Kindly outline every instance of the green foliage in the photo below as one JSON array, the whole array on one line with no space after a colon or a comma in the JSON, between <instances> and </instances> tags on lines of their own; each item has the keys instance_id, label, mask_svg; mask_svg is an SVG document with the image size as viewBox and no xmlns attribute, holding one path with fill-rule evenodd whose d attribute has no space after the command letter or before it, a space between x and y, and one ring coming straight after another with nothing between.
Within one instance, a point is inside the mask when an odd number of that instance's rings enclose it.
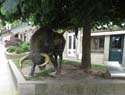
<instances>
[{"instance_id":1,"label":"green foliage","mask_svg":"<svg viewBox=\"0 0 125 95\"><path fill-rule=\"evenodd\" d=\"M10 14L16 12L17 8L16 7L19 3L20 0L4 0L6 1L2 4L1 11L1 12L4 16L6 14Z\"/></svg>"},{"instance_id":2,"label":"green foliage","mask_svg":"<svg viewBox=\"0 0 125 95\"><path fill-rule=\"evenodd\" d=\"M105 73L107 70L105 66L104 68L104 65L93 64L92 67L93 70L98 70L100 72Z\"/></svg>"},{"instance_id":3,"label":"green foliage","mask_svg":"<svg viewBox=\"0 0 125 95\"><path fill-rule=\"evenodd\" d=\"M91 29L95 26L107 24L110 22L113 22L113 24L118 25L120 25L125 19L124 4L123 0L4 0L1 5L1 10L0 15L2 19L3 20L7 20L11 22L12 22L15 20L20 19L23 21L31 21L36 25L40 25L40 27L48 26L55 30L60 29L68 29L76 27L82 27L84 30L84 36L86 33L86 35L83 40L84 41L83 44L83 50L85 50L82 56L84 62L81 63L87 64L91 64L89 63L91 62L90 54L90 44L85 44L86 42L90 43L90 33ZM86 59L86 58L89 59L86 61Z\"/></svg>"},{"instance_id":4,"label":"green foliage","mask_svg":"<svg viewBox=\"0 0 125 95\"><path fill-rule=\"evenodd\" d=\"M29 43L25 42L21 44L21 49L22 47L23 52L26 52L30 50L30 46Z\"/></svg>"},{"instance_id":5,"label":"green foliage","mask_svg":"<svg viewBox=\"0 0 125 95\"><path fill-rule=\"evenodd\" d=\"M20 68L19 61L22 56L24 56L24 54L19 54L21 55L11 55L7 56L8 59L12 59L13 61L16 65L16 66ZM25 60L23 66L24 67L31 66L32 65L32 61L30 60Z\"/></svg>"},{"instance_id":6,"label":"green foliage","mask_svg":"<svg viewBox=\"0 0 125 95\"><path fill-rule=\"evenodd\" d=\"M63 60L63 63L66 64L80 64L80 62L75 61Z\"/></svg>"},{"instance_id":7,"label":"green foliage","mask_svg":"<svg viewBox=\"0 0 125 95\"><path fill-rule=\"evenodd\" d=\"M23 49L21 47L17 47L15 51L17 54L22 53L23 53Z\"/></svg>"},{"instance_id":8,"label":"green foliage","mask_svg":"<svg viewBox=\"0 0 125 95\"><path fill-rule=\"evenodd\" d=\"M32 22L36 25L40 25L42 27L47 25L53 28L54 29L60 28L60 29L64 28L73 27L78 26L76 27L80 27L84 24L83 23L87 16L91 16L92 21L93 25L94 26L98 24L104 24L110 22L108 21L113 21L114 23L118 23L118 21L123 21L119 18L121 17L122 18L121 14L123 13L123 5L121 0L119 2L110 0L70 0L31 0L33 1L27 0L6 0L1 3L1 12L2 18L4 18L9 21L13 21L21 18L21 20L26 21L28 21L27 20ZM121 11L116 10L118 9L121 9ZM116 15L117 13L117 17ZM122 6L119 6L120 5Z\"/></svg>"},{"instance_id":9,"label":"green foliage","mask_svg":"<svg viewBox=\"0 0 125 95\"><path fill-rule=\"evenodd\" d=\"M3 28L4 26L0 21L0 28Z\"/></svg>"},{"instance_id":10,"label":"green foliage","mask_svg":"<svg viewBox=\"0 0 125 95\"><path fill-rule=\"evenodd\" d=\"M29 51L30 47L29 43L25 42L24 42L19 46L12 46L12 45L7 47L7 51L10 52L16 52L17 54Z\"/></svg>"},{"instance_id":11,"label":"green foliage","mask_svg":"<svg viewBox=\"0 0 125 95\"><path fill-rule=\"evenodd\" d=\"M50 76L50 73L53 71L50 69L48 70L44 70L38 73L36 73L36 75L37 77L42 76Z\"/></svg>"},{"instance_id":12,"label":"green foliage","mask_svg":"<svg viewBox=\"0 0 125 95\"><path fill-rule=\"evenodd\" d=\"M31 0L33 1L27 0L4 0L6 1L2 3L1 8L1 14L4 20L10 21L10 22L14 21L18 19L21 19L23 21L30 21L34 23L36 25L40 25L41 27L48 26L52 27L53 29L62 28L69 26L69 21L66 19L69 19L65 16L67 16L65 9L65 7L67 3L65 0L64 1L50 0Z\"/></svg>"},{"instance_id":13,"label":"green foliage","mask_svg":"<svg viewBox=\"0 0 125 95\"><path fill-rule=\"evenodd\" d=\"M15 51L17 47L15 46L8 46L7 51L11 53L14 52L15 52Z\"/></svg>"},{"instance_id":14,"label":"green foliage","mask_svg":"<svg viewBox=\"0 0 125 95\"><path fill-rule=\"evenodd\" d=\"M96 64L92 64L92 68L90 69L96 70L100 72L105 73L106 72L106 68L102 65ZM63 64L68 64L77 65L81 63L77 61L76 61L63 60Z\"/></svg>"}]
</instances>

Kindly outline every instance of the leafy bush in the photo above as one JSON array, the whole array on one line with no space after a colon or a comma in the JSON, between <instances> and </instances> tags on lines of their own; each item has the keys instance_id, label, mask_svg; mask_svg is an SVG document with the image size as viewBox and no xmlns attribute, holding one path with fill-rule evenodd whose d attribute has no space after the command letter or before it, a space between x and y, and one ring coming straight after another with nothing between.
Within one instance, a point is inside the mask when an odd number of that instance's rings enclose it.
<instances>
[{"instance_id":1,"label":"leafy bush","mask_svg":"<svg viewBox=\"0 0 125 95\"><path fill-rule=\"evenodd\" d=\"M15 51L16 51L17 55L18 54L23 52L23 50L21 47L17 47Z\"/></svg>"},{"instance_id":2,"label":"leafy bush","mask_svg":"<svg viewBox=\"0 0 125 95\"><path fill-rule=\"evenodd\" d=\"M25 42L22 44L21 45L22 50L23 48L23 52L29 51L30 47L29 43Z\"/></svg>"},{"instance_id":3,"label":"leafy bush","mask_svg":"<svg viewBox=\"0 0 125 95\"><path fill-rule=\"evenodd\" d=\"M13 51L14 53L17 47L15 46L8 46L7 51L12 53Z\"/></svg>"},{"instance_id":4,"label":"leafy bush","mask_svg":"<svg viewBox=\"0 0 125 95\"><path fill-rule=\"evenodd\" d=\"M19 54L20 53L26 52L29 51L30 47L29 43L25 42L23 43L18 46L12 46L14 45L8 46L7 51L13 53L11 52L15 52Z\"/></svg>"}]
</instances>

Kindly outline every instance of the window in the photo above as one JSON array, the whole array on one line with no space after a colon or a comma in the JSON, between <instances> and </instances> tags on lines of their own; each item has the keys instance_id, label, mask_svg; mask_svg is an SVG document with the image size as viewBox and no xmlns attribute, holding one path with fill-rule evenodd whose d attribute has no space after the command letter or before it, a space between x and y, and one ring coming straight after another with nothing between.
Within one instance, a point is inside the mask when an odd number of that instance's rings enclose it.
<instances>
[{"instance_id":1,"label":"window","mask_svg":"<svg viewBox=\"0 0 125 95\"><path fill-rule=\"evenodd\" d=\"M119 35L115 36L112 36L111 41L111 50L113 51L117 50L121 50L122 44L122 37Z\"/></svg>"},{"instance_id":2,"label":"window","mask_svg":"<svg viewBox=\"0 0 125 95\"><path fill-rule=\"evenodd\" d=\"M104 38L100 38L99 41L99 48L104 49Z\"/></svg>"},{"instance_id":3,"label":"window","mask_svg":"<svg viewBox=\"0 0 125 95\"><path fill-rule=\"evenodd\" d=\"M20 38L22 41L22 34L20 34Z\"/></svg>"},{"instance_id":4,"label":"window","mask_svg":"<svg viewBox=\"0 0 125 95\"><path fill-rule=\"evenodd\" d=\"M104 36L99 36L101 37L92 37L91 42L91 50L94 51L104 51Z\"/></svg>"},{"instance_id":5,"label":"window","mask_svg":"<svg viewBox=\"0 0 125 95\"><path fill-rule=\"evenodd\" d=\"M72 43L71 39L72 40L70 35L69 38L69 49L71 49L71 41Z\"/></svg>"},{"instance_id":6,"label":"window","mask_svg":"<svg viewBox=\"0 0 125 95\"><path fill-rule=\"evenodd\" d=\"M73 37L73 49L76 49L76 43L75 34Z\"/></svg>"}]
</instances>

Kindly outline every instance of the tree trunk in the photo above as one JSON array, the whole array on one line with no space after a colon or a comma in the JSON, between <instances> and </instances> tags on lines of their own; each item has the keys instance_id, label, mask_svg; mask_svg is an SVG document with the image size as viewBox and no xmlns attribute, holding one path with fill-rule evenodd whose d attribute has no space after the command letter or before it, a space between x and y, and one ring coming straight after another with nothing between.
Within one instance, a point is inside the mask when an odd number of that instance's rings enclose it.
<instances>
[{"instance_id":1,"label":"tree trunk","mask_svg":"<svg viewBox=\"0 0 125 95\"><path fill-rule=\"evenodd\" d=\"M81 64L81 68L87 70L91 68L91 30L92 26L91 23L92 25L91 20L88 16L84 21L83 27L83 31L82 44L82 57Z\"/></svg>"}]
</instances>

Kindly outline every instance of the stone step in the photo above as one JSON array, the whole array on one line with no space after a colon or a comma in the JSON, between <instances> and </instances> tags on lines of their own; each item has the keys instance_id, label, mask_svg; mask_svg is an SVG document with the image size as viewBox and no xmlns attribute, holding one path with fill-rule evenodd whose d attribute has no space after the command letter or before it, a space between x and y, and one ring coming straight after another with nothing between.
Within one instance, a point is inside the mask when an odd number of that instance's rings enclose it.
<instances>
[{"instance_id":1,"label":"stone step","mask_svg":"<svg viewBox=\"0 0 125 95\"><path fill-rule=\"evenodd\" d=\"M118 61L105 61L104 64L106 67L109 74L111 78L125 78L125 72L123 68Z\"/></svg>"}]
</instances>

